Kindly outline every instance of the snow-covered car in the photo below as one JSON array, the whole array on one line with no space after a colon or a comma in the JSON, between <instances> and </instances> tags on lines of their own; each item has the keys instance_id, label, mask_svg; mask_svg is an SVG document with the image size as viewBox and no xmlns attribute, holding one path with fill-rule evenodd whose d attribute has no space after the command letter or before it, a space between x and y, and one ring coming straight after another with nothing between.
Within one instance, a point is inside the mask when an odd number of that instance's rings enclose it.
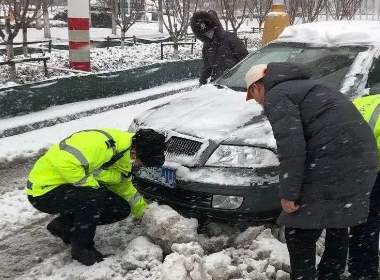
<instances>
[{"instance_id":1,"label":"snow-covered car","mask_svg":"<svg viewBox=\"0 0 380 280\"><path fill-rule=\"evenodd\" d=\"M151 109L136 118L130 127L131 132L143 127L150 128L166 133L167 139L167 161L162 170L145 168L141 169L135 179L135 183L141 193L147 197L168 204L185 215L201 217L206 216L229 221L245 219L262 220L276 218L280 210L278 191L279 184L278 175L279 162L276 153L276 144L270 124L262 113L262 108L254 102L246 102L245 75L252 65L273 62L295 62L309 66L313 72L313 79L319 80L342 92L351 99L370 93L380 93L380 22L351 21L351 22L322 22L287 27L279 39L253 53L214 83L197 88L168 103Z\"/></svg>"}]
</instances>

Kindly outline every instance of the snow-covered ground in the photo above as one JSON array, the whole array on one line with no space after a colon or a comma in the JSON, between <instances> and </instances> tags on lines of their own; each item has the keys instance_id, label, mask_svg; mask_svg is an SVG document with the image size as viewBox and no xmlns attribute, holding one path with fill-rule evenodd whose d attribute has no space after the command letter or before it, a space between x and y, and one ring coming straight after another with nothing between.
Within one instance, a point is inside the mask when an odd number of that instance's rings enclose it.
<instances>
[{"instance_id":1,"label":"snow-covered ground","mask_svg":"<svg viewBox=\"0 0 380 280\"><path fill-rule=\"evenodd\" d=\"M70 249L46 231L46 225L52 217L36 211L27 200L23 190L32 163L15 164L1 170L0 183L0 263L1 279L34 280L100 280L123 279L197 280L258 279L266 280L289 279L290 264L282 230L274 225L266 225L250 227L230 226L212 223L202 233L198 233L198 221L194 219L186 219L166 205L151 204L142 220L137 220L131 217L121 222L112 225L99 227L96 238L97 249L111 255L100 263L87 267L71 259ZM112 127L127 129L129 124L135 116L150 108L169 101L186 93L179 94L92 116L14 136L0 139L0 161L20 156L25 158L33 156L40 150L76 131L91 128ZM8 119L7 122L19 125L34 120L39 120L61 115L64 110L81 110L95 107L106 100L83 102L72 107L64 106L31 115L29 120L24 117ZM133 99L144 96L147 92L134 93ZM179 85L167 85L165 90L174 89ZM319 245L318 253L322 252L323 246ZM184 82L190 85L195 81ZM159 92L158 88L150 90Z\"/></svg>"},{"instance_id":2,"label":"snow-covered ground","mask_svg":"<svg viewBox=\"0 0 380 280\"><path fill-rule=\"evenodd\" d=\"M181 95L177 94L171 96L148 102L111 111L82 118L72 121L14 136L0 139L0 162L9 162L16 158L33 156L41 150L47 148L54 143L76 131L90 128L101 127L113 127L127 130L134 117L150 108L167 102ZM197 80L192 80L179 83L169 84L151 89L115 97L75 103L60 106L56 106L39 112L17 117L4 119L0 120L0 131L15 127L52 119L82 112L109 105L122 103L160 94L165 92L177 90L183 88L194 86L198 84Z\"/></svg>"}]
</instances>

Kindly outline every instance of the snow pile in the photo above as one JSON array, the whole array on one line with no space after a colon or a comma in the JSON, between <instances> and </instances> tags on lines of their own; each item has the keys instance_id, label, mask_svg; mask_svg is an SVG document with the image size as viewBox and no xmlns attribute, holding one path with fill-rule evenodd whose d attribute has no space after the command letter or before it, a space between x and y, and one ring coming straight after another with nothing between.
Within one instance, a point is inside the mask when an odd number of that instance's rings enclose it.
<instances>
[{"instance_id":1,"label":"snow pile","mask_svg":"<svg viewBox=\"0 0 380 280\"><path fill-rule=\"evenodd\" d=\"M125 251L125 254L122 259L121 267L127 271L134 270L138 268L145 269L151 269L156 266L158 266L162 263L163 259L163 253L162 249L158 246L154 244L148 239L145 237L138 237L129 243Z\"/></svg>"},{"instance_id":2,"label":"snow pile","mask_svg":"<svg viewBox=\"0 0 380 280\"><path fill-rule=\"evenodd\" d=\"M241 279L264 280L289 280L289 261L286 245L275 238L281 230L277 228L271 229L265 226L251 227L241 233L236 228L214 223L210 224L206 234L196 235L197 221L193 219L186 219L167 206L154 203L147 209L143 220L130 218L115 224L98 227L95 243L97 248L102 252L109 255L104 261L87 267L70 258L70 247L60 243L58 239L48 234L45 228L49 219L42 213L40 217L20 192L8 192L0 202L5 206L4 211L13 212L14 226L0 229L3 239L4 249L0 258L0 268L8 278L23 280L67 280L71 279L92 280L214 280ZM23 211L15 212L10 205L21 204ZM22 264L13 261L17 257L22 260ZM25 213L29 213L29 217L21 218ZM24 250L19 250L20 245ZM10 219L6 219L9 224Z\"/></svg>"},{"instance_id":3,"label":"snow pile","mask_svg":"<svg viewBox=\"0 0 380 280\"><path fill-rule=\"evenodd\" d=\"M17 190L10 192L6 193L0 197L0 217L1 215L0 224L0 239L9 234L15 230L20 230L24 224L31 223L45 216L45 215L33 208L27 199L26 193L22 190ZM25 187L21 185L22 189Z\"/></svg>"},{"instance_id":4,"label":"snow pile","mask_svg":"<svg viewBox=\"0 0 380 280\"><path fill-rule=\"evenodd\" d=\"M145 212L143 220L148 236L166 252L170 252L172 245L176 243L187 243L198 240L198 236L197 232L198 222L196 219L188 219L183 217L170 207L166 205L159 206L157 203L152 203Z\"/></svg>"},{"instance_id":5,"label":"snow pile","mask_svg":"<svg viewBox=\"0 0 380 280\"><path fill-rule=\"evenodd\" d=\"M174 244L172 247L173 253L167 256L164 262L158 275L158 279L165 280L212 280L211 276L207 272L205 264L205 260L203 258L203 250L198 243L192 242L188 244Z\"/></svg>"},{"instance_id":6,"label":"snow pile","mask_svg":"<svg viewBox=\"0 0 380 280\"><path fill-rule=\"evenodd\" d=\"M270 229L267 229L261 233L257 238L257 240L254 240L250 248L256 253L258 258L264 260L262 259L267 259L270 265L274 267L277 270L283 270L290 273L290 262L286 245L273 237Z\"/></svg>"}]
</instances>

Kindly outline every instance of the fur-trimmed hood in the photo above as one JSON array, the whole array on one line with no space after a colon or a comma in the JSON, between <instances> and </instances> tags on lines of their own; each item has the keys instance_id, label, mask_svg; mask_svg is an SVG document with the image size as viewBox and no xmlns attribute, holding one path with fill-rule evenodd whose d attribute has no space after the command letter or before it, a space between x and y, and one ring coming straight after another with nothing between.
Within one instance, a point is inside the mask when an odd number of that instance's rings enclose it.
<instances>
[{"instance_id":1,"label":"fur-trimmed hood","mask_svg":"<svg viewBox=\"0 0 380 280\"><path fill-rule=\"evenodd\" d=\"M191 20L190 24L193 32L196 37L200 40L204 42L204 41L211 40L205 36L204 35L199 33L195 27L196 26L196 22L200 20L207 22L213 27L215 31L215 35L221 38L223 37L225 32L222 25L220 21L216 16L209 12L203 11L197 11L199 12L195 12Z\"/></svg>"}]
</instances>

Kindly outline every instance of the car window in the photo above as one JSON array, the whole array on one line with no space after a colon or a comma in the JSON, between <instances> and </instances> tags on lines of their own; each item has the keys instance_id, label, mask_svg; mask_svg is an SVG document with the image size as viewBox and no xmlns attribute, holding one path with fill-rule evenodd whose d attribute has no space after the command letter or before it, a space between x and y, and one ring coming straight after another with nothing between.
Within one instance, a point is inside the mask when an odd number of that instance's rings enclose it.
<instances>
[{"instance_id":1,"label":"car window","mask_svg":"<svg viewBox=\"0 0 380 280\"><path fill-rule=\"evenodd\" d=\"M350 68L358 53L367 50L363 47L321 47L309 46L305 44L287 43L271 44L261 49L250 56L241 63L220 78L217 83L238 91L246 91L245 79L245 75L250 68L254 65L261 64L267 64L271 62L293 62L306 65L312 70L313 74L312 79L320 80L326 83L332 87L339 90L345 76Z\"/></svg>"},{"instance_id":2,"label":"car window","mask_svg":"<svg viewBox=\"0 0 380 280\"><path fill-rule=\"evenodd\" d=\"M376 59L375 59L369 73L368 81L367 82L367 87L370 88L370 93L372 94L376 94L380 93L380 59L378 58Z\"/></svg>"}]
</instances>

